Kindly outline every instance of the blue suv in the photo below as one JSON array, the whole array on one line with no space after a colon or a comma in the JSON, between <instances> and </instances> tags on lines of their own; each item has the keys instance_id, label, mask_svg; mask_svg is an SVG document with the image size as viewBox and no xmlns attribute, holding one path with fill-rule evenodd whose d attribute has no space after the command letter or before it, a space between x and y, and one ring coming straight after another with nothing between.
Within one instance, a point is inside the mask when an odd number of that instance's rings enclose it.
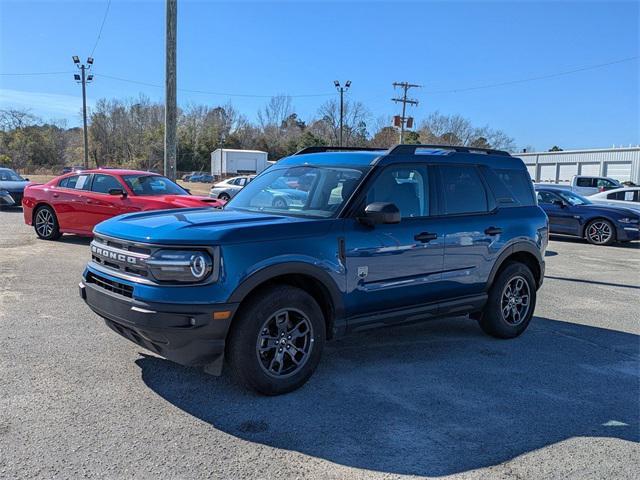
<instances>
[{"instance_id":1,"label":"blue suv","mask_svg":"<svg viewBox=\"0 0 640 480\"><path fill-rule=\"evenodd\" d=\"M201 366L209 373L220 375L225 358L238 380L262 394L274 395L294 390L307 381L319 363L325 341L366 328L425 320L436 317L469 314L486 333L499 338L518 337L531 321L544 272L544 252L548 239L548 218L537 204L532 183L522 160L501 151L439 146L401 145L387 151L313 146L281 160L258 176L226 205L223 211L203 208L132 213L111 219L96 226L91 247L92 256L80 284L80 294L92 310L105 319L109 327L131 341L182 365ZM287 203L277 202L279 190L298 192Z\"/></svg>"}]
</instances>

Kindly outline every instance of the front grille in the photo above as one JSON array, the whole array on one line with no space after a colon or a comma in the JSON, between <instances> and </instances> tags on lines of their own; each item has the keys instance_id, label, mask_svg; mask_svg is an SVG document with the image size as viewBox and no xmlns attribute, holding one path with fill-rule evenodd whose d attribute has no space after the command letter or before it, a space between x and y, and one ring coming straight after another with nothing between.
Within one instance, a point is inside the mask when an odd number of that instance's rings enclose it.
<instances>
[{"instance_id":1,"label":"front grille","mask_svg":"<svg viewBox=\"0 0 640 480\"><path fill-rule=\"evenodd\" d=\"M116 281L114 281L98 275L92 272L88 272L86 282L88 283L92 283L101 288L106 290L129 298L133 298L133 287Z\"/></svg>"},{"instance_id":2,"label":"front grille","mask_svg":"<svg viewBox=\"0 0 640 480\"><path fill-rule=\"evenodd\" d=\"M96 235L91 245L92 255L92 260L96 263L115 271L144 278L148 278L148 274L145 262L152 252L152 249L143 245L131 243L126 241L113 239Z\"/></svg>"},{"instance_id":3,"label":"front grille","mask_svg":"<svg viewBox=\"0 0 640 480\"><path fill-rule=\"evenodd\" d=\"M10 192L10 195L13 199L16 205L16 206L20 206L22 203L23 196L23 192Z\"/></svg>"}]
</instances>

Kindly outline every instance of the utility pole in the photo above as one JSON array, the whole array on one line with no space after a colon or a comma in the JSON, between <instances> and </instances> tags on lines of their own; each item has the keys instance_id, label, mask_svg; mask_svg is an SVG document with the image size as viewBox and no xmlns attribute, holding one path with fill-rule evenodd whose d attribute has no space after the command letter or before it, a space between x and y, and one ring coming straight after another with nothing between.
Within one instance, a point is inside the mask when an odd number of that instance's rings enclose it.
<instances>
[{"instance_id":1,"label":"utility pole","mask_svg":"<svg viewBox=\"0 0 640 480\"><path fill-rule=\"evenodd\" d=\"M174 181L176 180L177 134L177 107L176 84L176 54L177 32L177 0L166 0L166 43L165 60L166 64L165 79L165 126L164 149L164 172L165 176Z\"/></svg>"},{"instance_id":2,"label":"utility pole","mask_svg":"<svg viewBox=\"0 0 640 480\"><path fill-rule=\"evenodd\" d=\"M92 74L87 75L86 72L91 69L94 60L91 56L87 60L86 64L81 64L78 56L73 56L72 58L77 68L81 71L81 75L74 74L75 81L82 84L83 124L84 150L84 168L88 169L89 165L88 158L88 138L87 121L86 98L86 84L91 82L94 79Z\"/></svg>"},{"instance_id":3,"label":"utility pole","mask_svg":"<svg viewBox=\"0 0 640 480\"><path fill-rule=\"evenodd\" d=\"M407 97L409 89L422 87L416 84L411 84L407 82L393 82L393 88L401 87L403 90L403 94L402 98L392 98L392 101L398 103L402 103L402 114L399 118L400 128L400 138L399 143L403 145L404 139L405 126L411 127L413 123L413 117L406 118L406 105L408 104L413 106L417 106L419 102L414 99L410 99Z\"/></svg>"},{"instance_id":4,"label":"utility pole","mask_svg":"<svg viewBox=\"0 0 640 480\"><path fill-rule=\"evenodd\" d=\"M347 80L343 88L338 80L334 80L334 84L336 88L340 94L340 108L339 131L339 146L342 147L343 145L343 130L344 108L344 92L350 88L351 82L350 80Z\"/></svg>"}]
</instances>

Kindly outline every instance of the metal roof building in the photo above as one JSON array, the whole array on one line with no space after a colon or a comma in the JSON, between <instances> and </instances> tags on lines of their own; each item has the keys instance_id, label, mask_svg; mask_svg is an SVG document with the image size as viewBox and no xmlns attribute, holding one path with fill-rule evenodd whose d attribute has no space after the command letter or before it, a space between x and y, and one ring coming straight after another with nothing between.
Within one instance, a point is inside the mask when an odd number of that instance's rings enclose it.
<instances>
[{"instance_id":1,"label":"metal roof building","mask_svg":"<svg viewBox=\"0 0 640 480\"><path fill-rule=\"evenodd\" d=\"M574 175L605 176L622 181L631 181L640 185L640 147L578 150L550 152L517 153L513 155L521 158L527 166L532 179L537 182L559 182L570 181Z\"/></svg>"}]
</instances>

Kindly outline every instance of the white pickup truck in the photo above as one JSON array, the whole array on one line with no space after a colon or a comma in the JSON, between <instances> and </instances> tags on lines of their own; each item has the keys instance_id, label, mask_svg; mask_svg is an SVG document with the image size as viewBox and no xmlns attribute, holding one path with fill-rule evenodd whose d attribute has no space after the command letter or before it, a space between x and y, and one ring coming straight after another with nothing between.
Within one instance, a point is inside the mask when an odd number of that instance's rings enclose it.
<instances>
[{"instance_id":1,"label":"white pickup truck","mask_svg":"<svg viewBox=\"0 0 640 480\"><path fill-rule=\"evenodd\" d=\"M557 188L567 189L583 196L589 196L608 190L622 187L619 181L608 177L575 175L570 182L562 182L556 183L550 182L536 183L536 185L544 186L548 186L552 185Z\"/></svg>"}]
</instances>

